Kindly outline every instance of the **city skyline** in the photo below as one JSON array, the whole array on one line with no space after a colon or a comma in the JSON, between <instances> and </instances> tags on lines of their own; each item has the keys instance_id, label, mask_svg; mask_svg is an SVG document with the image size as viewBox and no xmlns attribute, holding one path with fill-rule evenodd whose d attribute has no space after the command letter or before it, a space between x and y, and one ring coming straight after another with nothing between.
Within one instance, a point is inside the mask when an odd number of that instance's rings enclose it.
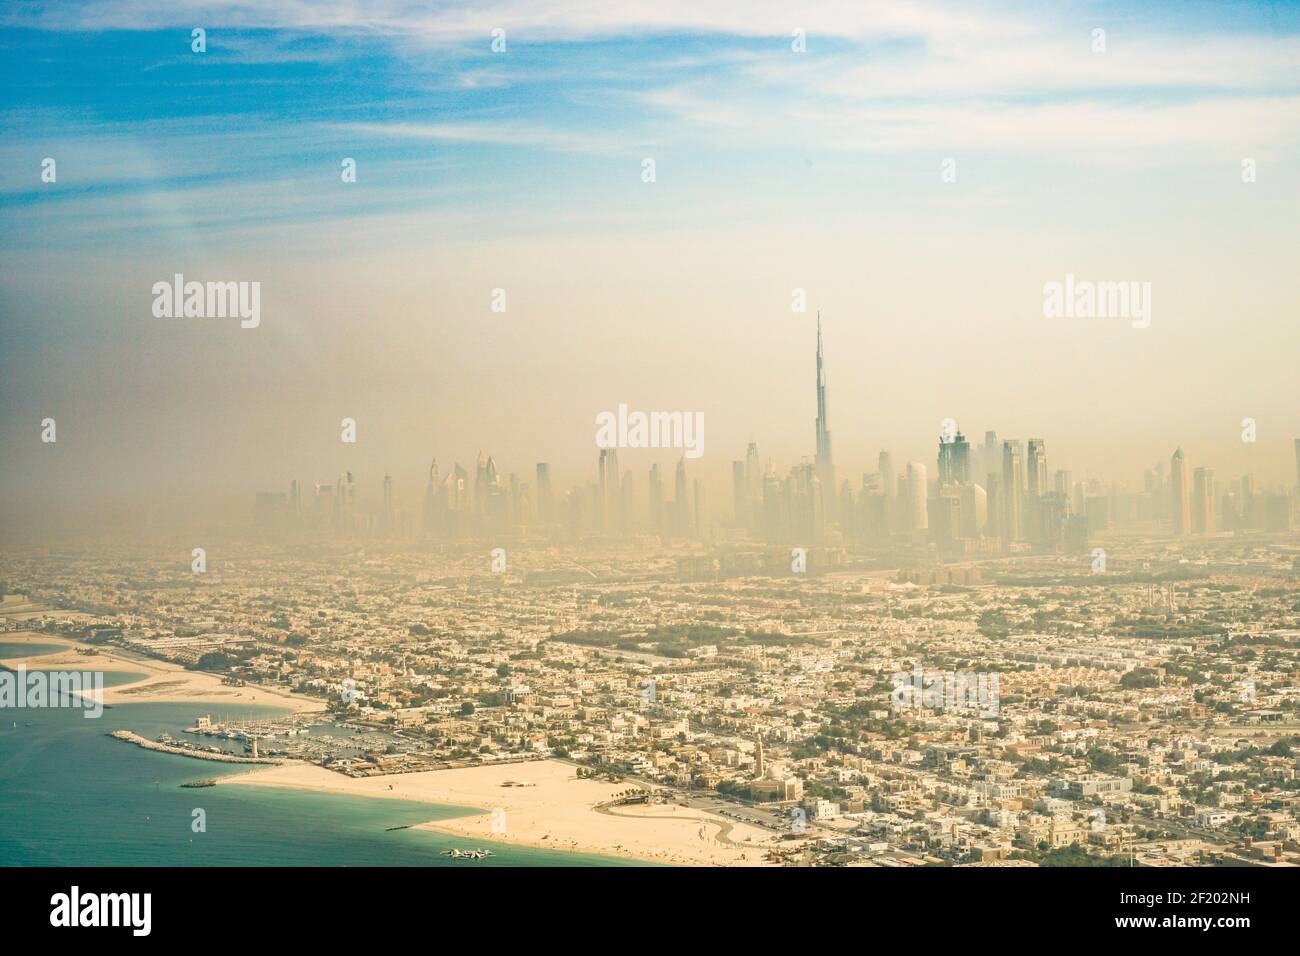
<instances>
[{"instance_id":1,"label":"city skyline","mask_svg":"<svg viewBox=\"0 0 1300 956\"><path fill-rule=\"evenodd\" d=\"M11 874L14 929L102 927L162 938L208 922L247 938L308 938L320 900L343 894L331 941L427 923L429 889L465 884L408 868L599 867L612 894L637 891L616 868L855 869L843 884L916 909L899 926L923 925L937 905L970 926L1015 897L1032 918L1002 927L1027 939L1100 928L1246 929L1274 921L1276 871L1300 867L1300 292L1294 279L1300 157L1300 2L936 0L372 0L27 0L0 8L0 876ZM551 919L579 898L567 887L544 900Z\"/></svg>"},{"instance_id":2,"label":"city skyline","mask_svg":"<svg viewBox=\"0 0 1300 956\"><path fill-rule=\"evenodd\" d=\"M550 462L536 462L537 489L515 472L499 473L494 457L480 448L474 478L457 461L443 478L435 458L418 512L395 507L391 475L383 476L383 512L357 510L357 483L349 470L334 483L315 481L315 499L304 507L298 479L292 480L288 495L259 491L257 523L292 521L407 538L509 538L532 529L545 535L562 525L574 541L581 533L603 535L659 534L664 540L714 538L713 528L737 529L773 543L823 544L830 528L841 543L884 544L902 534L924 534L942 549L962 542L997 538L1005 550L1018 542L1085 549L1089 536L1115 526L1143 524L1181 536L1241 530L1291 530L1291 499L1300 494L1300 439L1295 439L1295 485L1260 483L1256 475L1226 476L1217 491L1214 468L1199 464L1192 472L1180 445L1170 459L1167 480L1163 460L1143 471L1142 488L1049 468L1046 443L1040 438L998 440L996 430L986 430L984 448L974 450L953 419L941 422L933 483L926 462L910 461L895 485L891 451L881 451L876 472L863 472L860 486L847 478L836 484L829 428L829 395L821 317L818 313L814 364L816 408L812 462L792 465L789 479L781 479L771 457L763 465L757 443L749 442L744 460L732 460L731 515L706 513L699 474L687 485L685 452L678 458L672 498L665 497L658 462L649 466L649 483L642 489L633 470L619 467L618 451L644 447L646 441L627 443L627 420L621 422L617 444L597 430L596 482L563 489L558 500L550 487ZM775 513L771 502L783 496L785 501Z\"/></svg>"},{"instance_id":3,"label":"city skyline","mask_svg":"<svg viewBox=\"0 0 1300 956\"><path fill-rule=\"evenodd\" d=\"M590 473L589 416L615 406L697 409L711 423L705 482L725 493L728 464L753 439L781 462L807 454L808 396L779 386L802 376L816 311L827 314L837 469L857 475L888 447L899 462L929 461L935 424L952 417L967 434L1042 435L1070 471L1129 481L1178 446L1222 472L1288 481L1291 438L1300 433L1294 385L1300 303L1290 276L1300 109L1300 11L1199 4L1069 12L916 4L806 11L801 25L779 4L697 10L685 4L626 5L544 18L508 2L469 17L416 17L403 4L381 4L366 21L334 7L325 27L296 6L210 4L205 52L192 52L190 15L159 5L31 3L9 9L0 22L7 81L0 96L0 256L0 402L0 513L20 519L102 499L236 498L290 473L394 475L399 492L438 455L469 462L482 446L515 463L546 461L575 481ZM204 282L260 282L260 320L161 318L151 309L154 286L179 274ZM1045 315L1044 287L1071 281L1149 286L1147 319ZM344 416L359 422L359 443L343 458L334 439ZM44 418L60 423L58 446L37 443ZM508 41L494 53L490 20L499 15ZM1240 442L1242 419L1258 422L1258 442Z\"/></svg>"}]
</instances>

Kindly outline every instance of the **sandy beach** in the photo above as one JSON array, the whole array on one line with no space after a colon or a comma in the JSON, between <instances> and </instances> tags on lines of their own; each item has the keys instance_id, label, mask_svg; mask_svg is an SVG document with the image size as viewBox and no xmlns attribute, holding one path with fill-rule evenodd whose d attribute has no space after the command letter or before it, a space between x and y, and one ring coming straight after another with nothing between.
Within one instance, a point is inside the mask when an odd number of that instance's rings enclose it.
<instances>
[{"instance_id":1,"label":"sandy beach","mask_svg":"<svg viewBox=\"0 0 1300 956\"><path fill-rule=\"evenodd\" d=\"M247 705L273 706L299 712L324 711L325 702L276 690L250 686L234 687L222 684L221 676L187 669L173 663L122 654L112 646L83 644L66 638L35 632L0 633L0 642L20 644L58 644L67 650L43 654L0 658L0 664L13 670L21 666L30 669L80 671L126 672L146 675L139 681L104 689L104 703L109 706L122 703L181 702L232 708ZM94 649L94 654L76 653L80 649Z\"/></svg>"},{"instance_id":2,"label":"sandy beach","mask_svg":"<svg viewBox=\"0 0 1300 956\"><path fill-rule=\"evenodd\" d=\"M467 847L503 842L534 847L615 856L672 865L765 866L768 848L778 845L769 831L675 804L603 807L620 793L636 788L636 783L578 779L576 766L548 759L529 763L353 778L311 764L293 763L260 769L222 780L222 785L283 787L467 808L464 816L418 825L465 839ZM5 643L61 646L65 650L0 658L0 664L10 668L141 673L143 679L104 690L105 704L177 701L218 708L252 704L285 708L298 712L325 710L321 701L262 688L226 686L217 675L187 670L176 664L124 655L111 646L95 645L93 654L76 653L93 646L37 632L17 632L0 635ZM505 833L493 831L496 810L504 811ZM504 786L508 781L526 786Z\"/></svg>"},{"instance_id":3,"label":"sandy beach","mask_svg":"<svg viewBox=\"0 0 1300 956\"><path fill-rule=\"evenodd\" d=\"M360 796L391 798L470 808L466 816L419 825L466 839L465 847L489 846L495 841L545 848L583 852L677 865L764 866L767 849L776 845L769 831L673 804L602 809L598 807L636 784L578 779L576 767L553 759L538 762L358 778L352 778L313 765L295 764L261 769L223 780L221 785L247 785L296 788ZM504 811L505 833L493 832L494 810ZM506 782L525 783L529 786L503 786Z\"/></svg>"}]
</instances>

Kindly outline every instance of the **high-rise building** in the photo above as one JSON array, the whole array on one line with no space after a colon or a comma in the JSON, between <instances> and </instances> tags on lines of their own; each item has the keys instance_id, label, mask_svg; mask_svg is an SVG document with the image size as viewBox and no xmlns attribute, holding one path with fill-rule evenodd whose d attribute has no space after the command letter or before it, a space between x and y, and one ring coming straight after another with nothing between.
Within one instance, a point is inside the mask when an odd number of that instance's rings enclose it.
<instances>
[{"instance_id":1,"label":"high-rise building","mask_svg":"<svg viewBox=\"0 0 1300 956\"><path fill-rule=\"evenodd\" d=\"M1240 480L1240 502L1239 511L1241 518L1241 527L1245 529L1256 529L1262 527L1263 521L1262 509L1256 489L1253 475L1248 474L1242 476Z\"/></svg>"},{"instance_id":2,"label":"high-rise building","mask_svg":"<svg viewBox=\"0 0 1300 956\"><path fill-rule=\"evenodd\" d=\"M828 401L820 312L818 312L817 324L816 374L817 409L815 470L822 489L828 493L827 509L833 508L836 485L828 418Z\"/></svg>"},{"instance_id":3,"label":"high-rise building","mask_svg":"<svg viewBox=\"0 0 1300 956\"><path fill-rule=\"evenodd\" d=\"M1291 528L1291 502L1288 494L1268 493L1261 496L1259 510L1262 514L1261 522L1264 530L1270 532L1289 532Z\"/></svg>"},{"instance_id":4,"label":"high-rise building","mask_svg":"<svg viewBox=\"0 0 1300 956\"><path fill-rule=\"evenodd\" d=\"M1297 487L1300 488L1300 438L1296 438L1294 441L1294 445L1296 468Z\"/></svg>"},{"instance_id":5,"label":"high-rise building","mask_svg":"<svg viewBox=\"0 0 1300 956\"><path fill-rule=\"evenodd\" d=\"M1192 529L1195 534L1211 534L1216 530L1214 516L1215 489L1214 470L1199 466L1194 471L1192 495Z\"/></svg>"},{"instance_id":6,"label":"high-rise building","mask_svg":"<svg viewBox=\"0 0 1300 956\"><path fill-rule=\"evenodd\" d=\"M735 524L739 528L749 527L749 492L746 477L746 462L737 460L732 462L734 511Z\"/></svg>"},{"instance_id":7,"label":"high-rise building","mask_svg":"<svg viewBox=\"0 0 1300 956\"><path fill-rule=\"evenodd\" d=\"M980 474L996 474L1000 475L1002 467L1002 454L1000 445L995 431L989 429L985 434ZM992 490L988 489L991 495Z\"/></svg>"},{"instance_id":8,"label":"high-rise building","mask_svg":"<svg viewBox=\"0 0 1300 956\"><path fill-rule=\"evenodd\" d=\"M473 506L476 511L482 511L486 506L488 478L488 457L484 450L480 449L477 460L475 477Z\"/></svg>"},{"instance_id":9,"label":"high-rise building","mask_svg":"<svg viewBox=\"0 0 1300 956\"><path fill-rule=\"evenodd\" d=\"M931 538L941 550L947 550L953 547L961 536L961 486L951 485L940 489L938 495L927 500L928 530Z\"/></svg>"},{"instance_id":10,"label":"high-rise building","mask_svg":"<svg viewBox=\"0 0 1300 956\"><path fill-rule=\"evenodd\" d=\"M536 501L538 519L542 525L549 525L554 521L554 517L552 490L548 463L540 462L536 464L536 484L537 488Z\"/></svg>"},{"instance_id":11,"label":"high-rise building","mask_svg":"<svg viewBox=\"0 0 1300 956\"><path fill-rule=\"evenodd\" d=\"M887 451L880 451L878 461L878 469L880 477L880 485L884 500L882 508L883 523L880 532L886 537L898 527L897 512L897 481L892 461L892 455Z\"/></svg>"},{"instance_id":12,"label":"high-rise building","mask_svg":"<svg viewBox=\"0 0 1300 956\"><path fill-rule=\"evenodd\" d=\"M1055 493L1066 501L1068 509L1073 511L1073 492L1072 473L1068 470L1057 470L1054 474L1054 487Z\"/></svg>"},{"instance_id":13,"label":"high-rise building","mask_svg":"<svg viewBox=\"0 0 1300 956\"><path fill-rule=\"evenodd\" d=\"M762 493L762 474L758 451L756 443L751 441L747 447L745 461L746 488L751 497L760 497Z\"/></svg>"},{"instance_id":14,"label":"high-rise building","mask_svg":"<svg viewBox=\"0 0 1300 956\"><path fill-rule=\"evenodd\" d=\"M912 532L923 531L928 528L927 490L927 476L924 464L917 462L909 462L907 469L907 504L908 530Z\"/></svg>"},{"instance_id":15,"label":"high-rise building","mask_svg":"<svg viewBox=\"0 0 1300 956\"><path fill-rule=\"evenodd\" d=\"M649 504L651 525L654 532L662 536L666 536L668 532L665 526L665 516L663 486L660 467L657 463L651 466L649 478Z\"/></svg>"},{"instance_id":16,"label":"high-rise building","mask_svg":"<svg viewBox=\"0 0 1300 956\"><path fill-rule=\"evenodd\" d=\"M675 474L674 501L674 520L673 535L686 537L691 531L691 506L688 489L685 466L685 460L684 456L679 459Z\"/></svg>"},{"instance_id":17,"label":"high-rise building","mask_svg":"<svg viewBox=\"0 0 1300 956\"><path fill-rule=\"evenodd\" d=\"M599 513L599 530L612 533L622 531L618 526L621 496L621 475L618 465L617 450L613 448L600 448L598 461Z\"/></svg>"},{"instance_id":18,"label":"high-rise building","mask_svg":"<svg viewBox=\"0 0 1300 956\"><path fill-rule=\"evenodd\" d=\"M442 512L446 510L446 500L439 502L439 496L444 493L444 487L437 463L434 458L429 470L423 509L423 528L426 535L439 534L442 530Z\"/></svg>"},{"instance_id":19,"label":"high-rise building","mask_svg":"<svg viewBox=\"0 0 1300 956\"><path fill-rule=\"evenodd\" d=\"M637 517L635 503L634 481L632 472L629 470L624 472L622 477L619 525L624 534L631 534L637 526Z\"/></svg>"},{"instance_id":20,"label":"high-rise building","mask_svg":"<svg viewBox=\"0 0 1300 956\"><path fill-rule=\"evenodd\" d=\"M1029 439L1026 466L1027 492L1030 497L1041 497L1049 492L1045 442L1041 439Z\"/></svg>"},{"instance_id":21,"label":"high-rise building","mask_svg":"<svg viewBox=\"0 0 1300 956\"><path fill-rule=\"evenodd\" d=\"M999 509L1002 537L1004 545L1023 539L1022 519L1023 509L1024 467L1024 455L1022 443L1018 440L1004 440L1002 447L1002 471L1001 486L1002 496Z\"/></svg>"},{"instance_id":22,"label":"high-rise building","mask_svg":"<svg viewBox=\"0 0 1300 956\"><path fill-rule=\"evenodd\" d=\"M950 484L957 485L966 484L971 480L970 445L962 433L958 432L949 439L941 435L938 451L938 480L941 488Z\"/></svg>"},{"instance_id":23,"label":"high-rise building","mask_svg":"<svg viewBox=\"0 0 1300 956\"><path fill-rule=\"evenodd\" d=\"M987 493L979 484L967 483L961 487L960 505L961 537L973 539L980 537L988 521Z\"/></svg>"},{"instance_id":24,"label":"high-rise building","mask_svg":"<svg viewBox=\"0 0 1300 956\"><path fill-rule=\"evenodd\" d=\"M1178 535L1186 535L1191 533L1190 476L1183 452L1179 447L1171 458L1171 503L1174 533Z\"/></svg>"}]
</instances>

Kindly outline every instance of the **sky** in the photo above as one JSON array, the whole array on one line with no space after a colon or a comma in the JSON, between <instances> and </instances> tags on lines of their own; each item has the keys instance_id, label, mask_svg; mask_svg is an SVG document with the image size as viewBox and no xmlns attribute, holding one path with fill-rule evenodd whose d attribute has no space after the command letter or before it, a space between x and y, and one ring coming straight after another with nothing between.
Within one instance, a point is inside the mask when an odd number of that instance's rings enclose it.
<instances>
[{"instance_id":1,"label":"sky","mask_svg":"<svg viewBox=\"0 0 1300 956\"><path fill-rule=\"evenodd\" d=\"M595 415L618 408L703 412L706 454L690 467L725 496L731 463L752 439L781 472L813 454L815 313L825 324L831 425L840 477L857 483L882 449L932 468L942 420L952 417L970 437L1045 438L1049 467L1140 486L1142 471L1182 447L1192 465L1290 486L1300 425L1300 287L1295 283L1300 179L1300 3L778 3L772 2L204 3L113 1L0 5L0 524L47 519L98 499L178 501L193 509L353 471L371 502L387 472L404 506L417 504L431 458L471 466L480 447L525 479L545 459L562 487L595 478ZM178 273L194 281L259 281L262 321L155 317L152 287ZM1078 279L1151 283L1151 321L1044 316L1044 284ZM637 474L674 456L643 451L619 455ZM342 418L357 421L357 443L340 442ZM57 442L40 441L45 417L57 421ZM1255 419L1257 442L1242 442L1242 419ZM806 290L807 312L792 311L793 289ZM492 311L493 289L505 289L505 312ZM343 182L343 160L355 160L356 182ZM206 51L192 50L194 28L205 30Z\"/></svg>"}]
</instances>

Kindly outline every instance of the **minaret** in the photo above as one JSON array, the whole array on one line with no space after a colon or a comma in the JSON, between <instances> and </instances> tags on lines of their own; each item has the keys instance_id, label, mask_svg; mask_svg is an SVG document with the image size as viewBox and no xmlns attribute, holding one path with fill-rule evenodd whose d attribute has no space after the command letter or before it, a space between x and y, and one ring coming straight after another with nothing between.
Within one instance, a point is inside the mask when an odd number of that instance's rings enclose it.
<instances>
[{"instance_id":1,"label":"minaret","mask_svg":"<svg viewBox=\"0 0 1300 956\"><path fill-rule=\"evenodd\" d=\"M766 767L765 764L763 744L761 736L756 736L755 740L756 744L756 750L755 773L756 779L763 779Z\"/></svg>"},{"instance_id":2,"label":"minaret","mask_svg":"<svg viewBox=\"0 0 1300 956\"><path fill-rule=\"evenodd\" d=\"M820 312L818 312L817 324L816 375L817 404L815 471L823 489L835 489L834 469L831 446L831 437L828 426L828 404ZM829 518L834 518L837 504L836 497L833 493L828 493L824 503Z\"/></svg>"}]
</instances>

